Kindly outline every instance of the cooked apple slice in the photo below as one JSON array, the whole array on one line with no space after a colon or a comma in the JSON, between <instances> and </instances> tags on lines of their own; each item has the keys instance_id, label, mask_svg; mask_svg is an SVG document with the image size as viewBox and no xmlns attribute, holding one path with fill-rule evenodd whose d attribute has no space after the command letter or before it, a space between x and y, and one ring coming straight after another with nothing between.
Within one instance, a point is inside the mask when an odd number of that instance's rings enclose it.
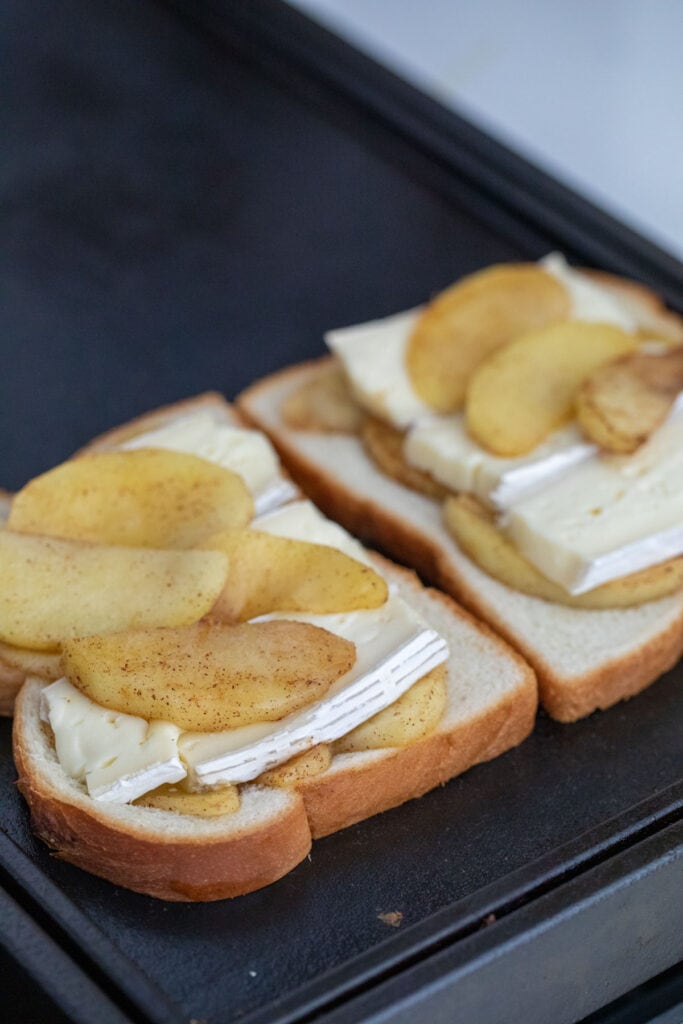
<instances>
[{"instance_id":1,"label":"cooked apple slice","mask_svg":"<svg viewBox=\"0 0 683 1024\"><path fill-rule=\"evenodd\" d=\"M683 584L683 555L626 577L611 581L581 595L571 595L556 583L548 579L520 553L514 545L497 527L490 513L468 494L449 498L444 506L444 518L449 529L460 547L483 571L514 590L552 602L579 608L592 609L623 608L638 605L667 596L679 590Z\"/></svg>"},{"instance_id":2,"label":"cooked apple slice","mask_svg":"<svg viewBox=\"0 0 683 1024\"><path fill-rule=\"evenodd\" d=\"M355 645L319 627L297 622L274 621L232 626L202 623L189 628L130 631L111 635L85 637L63 643L63 669L72 683L99 705L149 720L167 720L186 730L202 732L220 731L260 722L275 721L323 696L332 683L352 668L355 661Z\"/></svg>"},{"instance_id":3,"label":"cooked apple slice","mask_svg":"<svg viewBox=\"0 0 683 1024\"><path fill-rule=\"evenodd\" d=\"M27 676L36 676L45 680L52 681L57 680L63 674L61 666L61 654L48 651L39 651L21 647L17 647L0 642L0 661L20 670Z\"/></svg>"},{"instance_id":4,"label":"cooked apple slice","mask_svg":"<svg viewBox=\"0 0 683 1024\"><path fill-rule=\"evenodd\" d=\"M570 298L564 286L542 268L532 264L497 265L466 277L441 293L427 306L415 326L407 351L407 367L415 392L431 407L441 413L455 411L463 405L469 379L481 362L497 349L521 334L566 319L570 313Z\"/></svg>"},{"instance_id":5,"label":"cooked apple slice","mask_svg":"<svg viewBox=\"0 0 683 1024\"><path fill-rule=\"evenodd\" d=\"M168 548L191 548L202 538L222 528L247 525L253 514L253 501L241 477L209 461L188 453L150 448L88 454L65 463L31 481L13 500L8 526L11 530L133 547Z\"/></svg>"},{"instance_id":6,"label":"cooked apple slice","mask_svg":"<svg viewBox=\"0 0 683 1024\"><path fill-rule=\"evenodd\" d=\"M239 810L240 804L239 792L236 786L230 785L198 792L193 792L183 788L182 784L165 784L133 801L136 805L155 808L166 811L205 818L215 817L234 813Z\"/></svg>"},{"instance_id":7,"label":"cooked apple slice","mask_svg":"<svg viewBox=\"0 0 683 1024\"><path fill-rule=\"evenodd\" d=\"M0 639L11 645L40 650L56 650L64 638L115 631L131 627L191 624L207 614L223 589L227 575L227 557L219 551L162 551L85 544L81 542L19 534L4 530L0 534Z\"/></svg>"},{"instance_id":8,"label":"cooked apple slice","mask_svg":"<svg viewBox=\"0 0 683 1024\"><path fill-rule=\"evenodd\" d=\"M362 440L367 452L383 472L413 490L439 500L443 499L450 492L429 474L409 464L404 457L403 450L404 437L403 433L373 417L367 417L361 431Z\"/></svg>"},{"instance_id":9,"label":"cooked apple slice","mask_svg":"<svg viewBox=\"0 0 683 1024\"><path fill-rule=\"evenodd\" d=\"M249 529L221 531L201 543L201 549L224 551L229 557L229 570L226 585L212 612L212 617L229 622L245 621L274 611L305 612L323 614L379 607L386 601L388 594L387 584L372 568L329 546L291 539Z\"/></svg>"},{"instance_id":10,"label":"cooked apple slice","mask_svg":"<svg viewBox=\"0 0 683 1024\"><path fill-rule=\"evenodd\" d=\"M307 779L323 773L330 767L332 756L330 745L320 744L311 749L270 770L266 771L257 779L257 783L280 788L287 788Z\"/></svg>"},{"instance_id":11,"label":"cooked apple slice","mask_svg":"<svg viewBox=\"0 0 683 1024\"><path fill-rule=\"evenodd\" d=\"M607 451L626 454L634 452L666 419L676 397L683 389L683 346L666 352L655 354L632 354L605 365L586 380L579 391L576 403L577 419L587 437Z\"/></svg>"},{"instance_id":12,"label":"cooked apple slice","mask_svg":"<svg viewBox=\"0 0 683 1024\"><path fill-rule=\"evenodd\" d=\"M523 335L490 356L473 375L468 387L466 411L468 429L476 441L497 455L512 457L526 454L572 416L579 386L599 367L633 350L637 343L635 337L612 325L575 321L559 324Z\"/></svg>"},{"instance_id":13,"label":"cooked apple slice","mask_svg":"<svg viewBox=\"0 0 683 1024\"><path fill-rule=\"evenodd\" d=\"M363 414L353 397L342 369L335 361L323 367L315 377L307 380L287 397L281 408L281 415L284 422L294 429L311 430L324 432L357 433L363 421Z\"/></svg>"},{"instance_id":14,"label":"cooked apple slice","mask_svg":"<svg viewBox=\"0 0 683 1024\"><path fill-rule=\"evenodd\" d=\"M364 751L374 749L406 746L431 734L438 725L442 717L447 701L446 666L439 666L419 680L392 704L336 741L333 748L335 754Z\"/></svg>"}]
</instances>

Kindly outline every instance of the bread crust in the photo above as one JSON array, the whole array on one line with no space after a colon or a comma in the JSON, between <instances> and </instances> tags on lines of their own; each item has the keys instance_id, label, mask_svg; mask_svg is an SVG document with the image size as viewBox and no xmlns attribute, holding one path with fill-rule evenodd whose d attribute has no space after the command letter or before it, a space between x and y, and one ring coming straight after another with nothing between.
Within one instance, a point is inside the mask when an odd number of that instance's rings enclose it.
<instances>
[{"instance_id":1,"label":"bread crust","mask_svg":"<svg viewBox=\"0 0 683 1024\"><path fill-rule=\"evenodd\" d=\"M302 489L326 514L369 543L375 544L392 557L415 568L420 575L451 595L490 625L529 661L537 673L541 703L552 717L564 722L572 722L598 709L604 709L641 691L677 662L683 653L683 613L637 650L623 657L606 657L590 671L569 678L559 673L537 648L526 642L506 623L505 608L491 605L471 584L449 553L406 518L402 511L379 504L372 495L340 484L333 469L307 457L297 445L297 435L315 432L289 430L280 420L269 399L270 392L300 385L302 380L332 357L323 357L282 370L251 386L238 397L235 403L247 420L268 434L293 477ZM458 558L465 564L473 564L459 551ZM513 598L516 592L500 585ZM268 405L270 414L264 415L261 410ZM542 615L543 601L536 599ZM382 473L375 469L379 481Z\"/></svg>"},{"instance_id":2,"label":"bread crust","mask_svg":"<svg viewBox=\"0 0 683 1024\"><path fill-rule=\"evenodd\" d=\"M528 675L524 684L516 691L478 717L446 732L437 732L408 747L390 751L377 763L330 772L299 784L297 788L303 797L313 838L322 837L423 794L463 772L473 765L490 760L523 741L533 728L537 706L536 688L531 670L527 668Z\"/></svg>"},{"instance_id":3,"label":"bread crust","mask_svg":"<svg viewBox=\"0 0 683 1024\"><path fill-rule=\"evenodd\" d=\"M683 655L683 615L662 632L652 637L636 651L623 658L606 658L592 671L568 680L554 669L553 665L515 633L506 623L504 613L493 607L464 580L451 571L442 575L446 589L457 590L463 603L493 625L504 638L527 658L537 672L541 703L550 716L561 722L568 723L574 722L597 710L605 710L621 700L626 700L638 694L677 663Z\"/></svg>"},{"instance_id":4,"label":"bread crust","mask_svg":"<svg viewBox=\"0 0 683 1024\"><path fill-rule=\"evenodd\" d=\"M380 568L389 569L393 578L428 600L433 608L464 625L494 656L503 658L515 681L482 711L452 723L444 722L433 734L410 746L363 754L336 755L326 773L301 781L290 789L290 804L286 815L246 833L207 843L205 839L172 841L162 835L146 834L112 819L104 806L83 795L72 797L59 786L29 740L38 712L36 693L45 683L29 678L17 698L14 728L14 750L20 789L29 804L34 830L60 857L120 885L167 900L213 900L239 895L274 882L306 857L312 838L324 836L418 796L482 761L486 761L522 742L533 729L538 700L535 675L529 665L488 629L442 593L423 588L414 573L399 568L376 555ZM449 665L449 675L459 671L457 651Z\"/></svg>"}]
</instances>

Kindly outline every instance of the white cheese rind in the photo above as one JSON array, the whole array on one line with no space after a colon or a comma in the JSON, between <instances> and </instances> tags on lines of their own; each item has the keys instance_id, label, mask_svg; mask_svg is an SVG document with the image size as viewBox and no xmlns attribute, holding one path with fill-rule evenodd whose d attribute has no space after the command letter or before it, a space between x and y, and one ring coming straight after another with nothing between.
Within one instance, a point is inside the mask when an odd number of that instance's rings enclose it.
<instances>
[{"instance_id":1,"label":"white cheese rind","mask_svg":"<svg viewBox=\"0 0 683 1024\"><path fill-rule=\"evenodd\" d=\"M586 442L577 427L573 425L558 430L529 454L518 458L502 458L487 452L469 436L462 414L424 419L409 429L404 442L403 451L408 462L431 475L453 491L472 493L485 503L496 509L505 509L521 498L577 464L591 457L597 450L595 446Z\"/></svg>"},{"instance_id":2,"label":"white cheese rind","mask_svg":"<svg viewBox=\"0 0 683 1024\"><path fill-rule=\"evenodd\" d=\"M194 780L205 785L246 782L317 744L337 739L391 704L419 679L448 659L448 645L434 630L426 629L413 636L387 659L360 676L355 669L332 687L324 699L274 725L272 732L255 742L250 735L247 744L234 749L235 736L228 736L229 748L219 752L220 740L216 735L205 745L203 736L186 734L181 737L180 750Z\"/></svg>"},{"instance_id":3,"label":"white cheese rind","mask_svg":"<svg viewBox=\"0 0 683 1024\"><path fill-rule=\"evenodd\" d=\"M256 516L263 515L286 504L296 498L299 493L298 489L292 481L282 477L265 486L261 491L252 494L254 501L254 511Z\"/></svg>"},{"instance_id":4,"label":"white cheese rind","mask_svg":"<svg viewBox=\"0 0 683 1024\"><path fill-rule=\"evenodd\" d=\"M126 803L165 783L175 783L186 777L187 772L178 755L178 739L182 731L173 724L161 721L149 723L138 717L120 713L98 706L63 677L44 689L41 696L41 717L50 724L54 735L56 752L61 765L67 774L85 784L91 797L103 802Z\"/></svg>"},{"instance_id":5,"label":"white cheese rind","mask_svg":"<svg viewBox=\"0 0 683 1024\"><path fill-rule=\"evenodd\" d=\"M269 440L260 432L226 424L209 409L198 409L180 416L168 423L123 442L120 447L127 450L149 447L156 447L189 453L211 461L241 476L254 499L256 515L261 514L293 498L297 492L295 485L281 476L279 459Z\"/></svg>"},{"instance_id":6,"label":"white cheese rind","mask_svg":"<svg viewBox=\"0 0 683 1024\"><path fill-rule=\"evenodd\" d=\"M672 417L636 452L630 456L599 455L515 505L507 514L506 528L514 543L541 572L573 594L578 594L683 553L683 414Z\"/></svg>"}]
</instances>

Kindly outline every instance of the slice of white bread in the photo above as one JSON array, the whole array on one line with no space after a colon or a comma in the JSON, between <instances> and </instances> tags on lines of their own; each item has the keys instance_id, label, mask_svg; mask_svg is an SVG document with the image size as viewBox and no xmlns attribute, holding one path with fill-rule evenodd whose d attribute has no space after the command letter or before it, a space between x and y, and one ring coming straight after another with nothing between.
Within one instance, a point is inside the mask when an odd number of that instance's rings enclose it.
<instances>
[{"instance_id":1,"label":"slice of white bread","mask_svg":"<svg viewBox=\"0 0 683 1024\"><path fill-rule=\"evenodd\" d=\"M683 593L627 610L589 611L561 606L516 592L488 576L460 551L443 525L440 503L413 491L383 474L367 455L358 436L289 429L279 412L287 396L318 373L324 359L282 370L247 389L236 402L247 419L270 436L296 482L326 514L369 543L375 544L396 560L411 566L430 581L458 599L491 625L528 659L538 673L540 700L551 715L561 721L572 721L640 691L677 662L683 652Z\"/></svg>"},{"instance_id":2,"label":"slice of white bread","mask_svg":"<svg viewBox=\"0 0 683 1024\"><path fill-rule=\"evenodd\" d=\"M475 764L490 759L521 742L532 730L537 706L536 678L529 666L502 641L443 594L422 587L415 575L377 557L380 570L398 586L401 594L449 641L451 655L447 668L448 703L437 731L408 747L335 755L328 770L286 791L251 784L241 787L241 807L238 813L208 820L137 806L113 806L92 801L82 785L67 777L57 759L49 729L39 720L40 692L46 683L28 678L17 699L14 726L14 752L21 790L29 804L34 830L60 857L120 885L167 900L210 900L240 895L274 882L306 857L312 838L323 836L420 795Z\"/></svg>"}]
</instances>

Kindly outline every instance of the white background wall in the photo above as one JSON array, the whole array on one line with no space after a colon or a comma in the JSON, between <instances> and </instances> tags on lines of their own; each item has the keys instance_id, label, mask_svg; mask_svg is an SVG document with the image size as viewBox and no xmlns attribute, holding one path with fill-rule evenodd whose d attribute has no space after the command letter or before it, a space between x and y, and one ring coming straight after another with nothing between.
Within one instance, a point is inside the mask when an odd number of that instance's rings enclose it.
<instances>
[{"instance_id":1,"label":"white background wall","mask_svg":"<svg viewBox=\"0 0 683 1024\"><path fill-rule=\"evenodd\" d=\"M291 0L294 4L424 89L458 110L679 257L683 257L683 0Z\"/></svg>"}]
</instances>

